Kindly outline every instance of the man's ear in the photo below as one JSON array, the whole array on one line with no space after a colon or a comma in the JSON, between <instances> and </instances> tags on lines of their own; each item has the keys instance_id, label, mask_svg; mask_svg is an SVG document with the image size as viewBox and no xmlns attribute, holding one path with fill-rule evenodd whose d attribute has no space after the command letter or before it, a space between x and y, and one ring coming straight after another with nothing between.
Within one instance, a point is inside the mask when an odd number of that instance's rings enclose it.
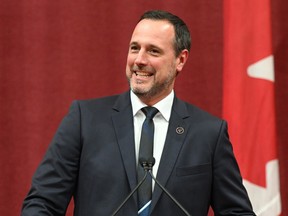
<instances>
[{"instance_id":1,"label":"man's ear","mask_svg":"<svg viewBox=\"0 0 288 216\"><path fill-rule=\"evenodd\" d=\"M182 50L180 54L178 55L176 65L177 63L176 68L176 70L179 74L180 70L181 72L187 60L189 55L189 51L187 49L183 49L185 50Z\"/></svg>"}]
</instances>

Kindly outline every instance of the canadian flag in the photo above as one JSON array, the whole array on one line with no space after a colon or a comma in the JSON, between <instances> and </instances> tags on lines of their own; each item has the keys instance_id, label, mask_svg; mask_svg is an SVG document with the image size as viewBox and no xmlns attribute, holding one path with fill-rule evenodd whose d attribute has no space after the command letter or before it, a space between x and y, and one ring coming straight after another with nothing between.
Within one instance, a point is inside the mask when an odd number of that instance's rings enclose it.
<instances>
[{"instance_id":1,"label":"canadian flag","mask_svg":"<svg viewBox=\"0 0 288 216\"><path fill-rule=\"evenodd\" d=\"M270 0L224 0L224 43L223 94L223 116L228 121L230 138L233 144L235 154L238 161L245 185L252 203L256 215L261 216L276 216L281 214L281 203L279 181L279 173L276 146L276 131L274 101L274 75L271 28Z\"/></svg>"}]
</instances>

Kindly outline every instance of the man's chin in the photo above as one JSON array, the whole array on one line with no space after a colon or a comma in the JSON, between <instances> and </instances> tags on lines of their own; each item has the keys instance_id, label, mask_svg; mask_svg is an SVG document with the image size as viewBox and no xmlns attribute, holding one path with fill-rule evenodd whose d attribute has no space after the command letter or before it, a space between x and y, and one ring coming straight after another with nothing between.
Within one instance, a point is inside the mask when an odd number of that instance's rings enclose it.
<instances>
[{"instance_id":1,"label":"man's chin","mask_svg":"<svg viewBox=\"0 0 288 216\"><path fill-rule=\"evenodd\" d=\"M138 89L133 89L132 87L132 91L135 95L139 96L143 96L148 94L147 91L140 90Z\"/></svg>"},{"instance_id":2,"label":"man's chin","mask_svg":"<svg viewBox=\"0 0 288 216\"><path fill-rule=\"evenodd\" d=\"M137 88L131 88L133 93L139 97L148 97L152 94L151 93L149 90Z\"/></svg>"}]
</instances>

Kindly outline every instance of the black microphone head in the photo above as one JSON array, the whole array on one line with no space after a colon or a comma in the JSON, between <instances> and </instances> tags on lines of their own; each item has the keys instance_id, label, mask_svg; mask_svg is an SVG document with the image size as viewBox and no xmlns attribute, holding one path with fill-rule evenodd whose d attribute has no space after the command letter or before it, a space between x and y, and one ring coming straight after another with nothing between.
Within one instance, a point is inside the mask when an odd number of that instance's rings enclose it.
<instances>
[{"instance_id":1,"label":"black microphone head","mask_svg":"<svg viewBox=\"0 0 288 216\"><path fill-rule=\"evenodd\" d=\"M155 158L153 157L151 157L147 160L150 167L153 167L155 163Z\"/></svg>"},{"instance_id":2,"label":"black microphone head","mask_svg":"<svg viewBox=\"0 0 288 216\"><path fill-rule=\"evenodd\" d=\"M142 158L139 158L139 162L142 167L146 167L148 163L146 159Z\"/></svg>"},{"instance_id":3,"label":"black microphone head","mask_svg":"<svg viewBox=\"0 0 288 216\"><path fill-rule=\"evenodd\" d=\"M148 158L150 159L139 158L139 162L142 167L146 170L151 170L155 163L155 158L153 157Z\"/></svg>"}]
</instances>

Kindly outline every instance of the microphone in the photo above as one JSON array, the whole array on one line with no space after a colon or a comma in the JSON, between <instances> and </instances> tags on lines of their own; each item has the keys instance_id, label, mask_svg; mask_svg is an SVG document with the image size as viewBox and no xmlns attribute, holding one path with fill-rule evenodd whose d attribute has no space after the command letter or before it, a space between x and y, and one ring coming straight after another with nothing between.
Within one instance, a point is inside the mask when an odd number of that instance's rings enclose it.
<instances>
[{"instance_id":1,"label":"microphone","mask_svg":"<svg viewBox=\"0 0 288 216\"><path fill-rule=\"evenodd\" d=\"M156 183L172 200L185 214L187 216L191 216L187 210L170 194L167 190L154 176L152 172L152 167L153 167L155 163L155 159L154 157L152 158L147 159L149 160L144 160L140 161L140 162L142 166L146 172L145 175L146 175L148 171L149 173L152 178Z\"/></svg>"},{"instance_id":2,"label":"microphone","mask_svg":"<svg viewBox=\"0 0 288 216\"><path fill-rule=\"evenodd\" d=\"M143 158L141 158L140 157L139 162L144 169L144 170L148 172L148 171L152 171L152 167L153 167L155 163L155 159L156 158L152 157L147 160Z\"/></svg>"},{"instance_id":3,"label":"microphone","mask_svg":"<svg viewBox=\"0 0 288 216\"><path fill-rule=\"evenodd\" d=\"M144 169L145 171L144 177L141 180L137 185L128 195L125 199L113 213L112 216L115 216L125 204L130 198L137 190L143 183L147 177L149 169L150 170L151 170L155 163L155 159L153 158L150 159L148 163L148 161L143 159L144 158L140 158L139 161L139 162Z\"/></svg>"},{"instance_id":4,"label":"microphone","mask_svg":"<svg viewBox=\"0 0 288 216\"><path fill-rule=\"evenodd\" d=\"M152 167L153 167L155 163L155 159L156 158L152 157L147 160L143 158L140 158L139 161L145 172L144 176L141 180L137 185L130 193L126 198L113 213L112 216L115 216L129 199L137 190L143 183L147 177L148 173L149 173L152 178L156 183L168 196L185 214L187 216L191 216L185 208L169 193L166 189L154 176L152 172Z\"/></svg>"}]
</instances>

